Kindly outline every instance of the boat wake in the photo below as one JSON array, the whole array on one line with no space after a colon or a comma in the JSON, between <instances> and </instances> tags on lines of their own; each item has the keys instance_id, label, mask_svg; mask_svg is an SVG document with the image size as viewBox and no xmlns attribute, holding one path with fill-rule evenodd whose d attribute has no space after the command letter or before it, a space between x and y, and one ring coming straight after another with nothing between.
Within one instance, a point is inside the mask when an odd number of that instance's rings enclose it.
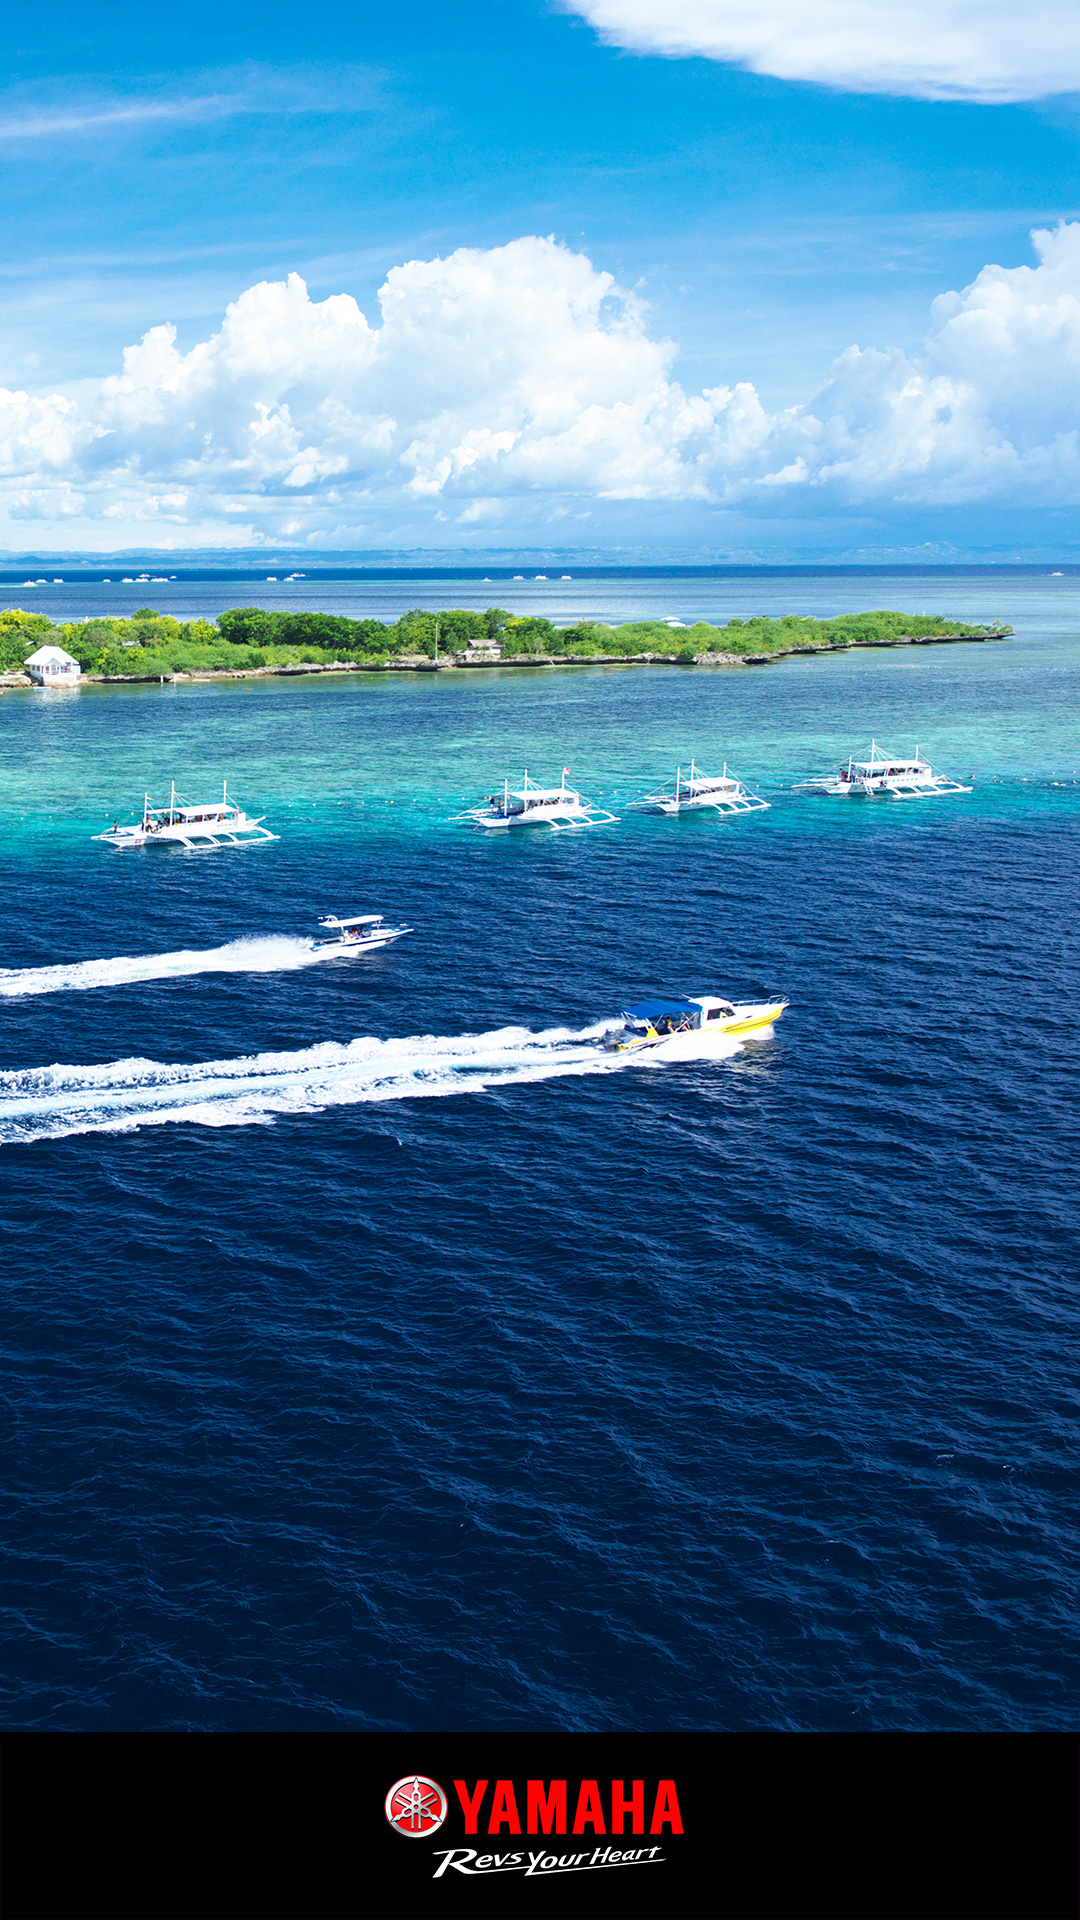
<instances>
[{"instance_id":1,"label":"boat wake","mask_svg":"<svg viewBox=\"0 0 1080 1920\"><path fill-rule=\"evenodd\" d=\"M346 1044L327 1042L298 1052L274 1053L189 1065L134 1058L96 1066L61 1065L0 1073L0 1146L96 1132L114 1132L182 1121L212 1127L272 1124L276 1117L315 1114L333 1107L406 1098L446 1096L562 1076L613 1073L632 1067L661 1067L666 1062L608 1053L597 1044L610 1025L606 1021L578 1031L561 1028L535 1034L519 1026L455 1037L417 1036L391 1040L363 1037ZM708 1058L729 1058L741 1050L738 1040L708 1047Z\"/></svg>"},{"instance_id":2,"label":"boat wake","mask_svg":"<svg viewBox=\"0 0 1080 1920\"><path fill-rule=\"evenodd\" d=\"M80 991L178 978L206 973L239 973L289 971L343 956L341 948L313 953L308 942L294 937L277 935L243 938L211 950L182 950L163 954L97 959L69 964L0 971L0 997L12 998L65 991ZM354 958L358 955L346 951L346 957Z\"/></svg>"}]
</instances>

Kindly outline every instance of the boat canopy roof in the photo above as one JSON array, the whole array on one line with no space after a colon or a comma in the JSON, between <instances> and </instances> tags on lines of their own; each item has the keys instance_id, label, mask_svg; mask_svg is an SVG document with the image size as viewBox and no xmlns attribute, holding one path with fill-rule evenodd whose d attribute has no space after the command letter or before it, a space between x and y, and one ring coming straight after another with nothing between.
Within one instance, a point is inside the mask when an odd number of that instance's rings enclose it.
<instances>
[{"instance_id":1,"label":"boat canopy roof","mask_svg":"<svg viewBox=\"0 0 1080 1920\"><path fill-rule=\"evenodd\" d=\"M234 803L222 801L209 801L204 803L178 803L147 809L149 815L153 817L171 816L175 822L180 823L189 820L207 816L222 817L235 814L240 810Z\"/></svg>"},{"instance_id":2,"label":"boat canopy roof","mask_svg":"<svg viewBox=\"0 0 1080 1920\"><path fill-rule=\"evenodd\" d=\"M878 754L871 759L852 762L853 766L861 772L874 773L884 770L897 771L917 771L925 769L927 763L920 758L908 758Z\"/></svg>"},{"instance_id":3,"label":"boat canopy roof","mask_svg":"<svg viewBox=\"0 0 1080 1920\"><path fill-rule=\"evenodd\" d=\"M623 1010L623 1018L651 1021L660 1018L666 1018L688 1013L695 1013L699 1011L699 1003L690 1001L674 1002L655 1001L628 1007Z\"/></svg>"},{"instance_id":4,"label":"boat canopy roof","mask_svg":"<svg viewBox=\"0 0 1080 1920\"><path fill-rule=\"evenodd\" d=\"M575 790L568 787L550 788L542 788L531 784L526 788L509 790L511 798L530 801L534 803L552 801L562 798L574 799L578 797Z\"/></svg>"},{"instance_id":5,"label":"boat canopy roof","mask_svg":"<svg viewBox=\"0 0 1080 1920\"><path fill-rule=\"evenodd\" d=\"M344 918L333 916L327 916L320 918L319 925L327 927L346 928L363 925L372 924L383 919L382 914L369 914Z\"/></svg>"}]
</instances>

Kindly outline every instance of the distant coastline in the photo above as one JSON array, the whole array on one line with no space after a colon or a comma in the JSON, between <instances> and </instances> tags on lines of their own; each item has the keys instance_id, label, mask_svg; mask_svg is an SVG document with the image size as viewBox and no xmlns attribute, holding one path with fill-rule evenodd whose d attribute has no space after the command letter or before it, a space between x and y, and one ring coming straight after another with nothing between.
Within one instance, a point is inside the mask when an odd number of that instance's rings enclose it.
<instances>
[{"instance_id":1,"label":"distant coastline","mask_svg":"<svg viewBox=\"0 0 1080 1920\"><path fill-rule=\"evenodd\" d=\"M367 672L470 672L517 667L670 665L725 668L761 665L794 656L882 647L949 644L1007 639L1014 631L1007 623L989 627L885 609L822 620L803 616L733 618L722 626L701 622L686 627L670 621L630 621L615 627L585 620L561 629L541 615L514 616L503 609L412 610L393 625L321 613L277 613L254 607L225 609L215 621L180 622L147 606L131 617L52 623L46 616L12 608L0 613L0 686L7 690L32 684L21 668L27 655L42 644L61 647L80 663L83 681L105 685Z\"/></svg>"}]
</instances>

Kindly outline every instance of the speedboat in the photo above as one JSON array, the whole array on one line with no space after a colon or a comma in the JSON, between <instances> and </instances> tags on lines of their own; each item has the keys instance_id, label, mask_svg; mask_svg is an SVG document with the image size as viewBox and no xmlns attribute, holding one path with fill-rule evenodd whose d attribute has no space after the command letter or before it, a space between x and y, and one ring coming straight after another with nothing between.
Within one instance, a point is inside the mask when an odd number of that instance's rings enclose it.
<instances>
[{"instance_id":1,"label":"speedboat","mask_svg":"<svg viewBox=\"0 0 1080 1920\"><path fill-rule=\"evenodd\" d=\"M252 819L237 804L228 801L226 781L220 801L189 804L178 797L173 782L168 807L154 807L149 793L145 794L142 819L137 826L115 826L93 838L120 850L156 845L178 844L189 851L216 846L241 846L276 840L280 838L261 825L264 816Z\"/></svg>"},{"instance_id":2,"label":"speedboat","mask_svg":"<svg viewBox=\"0 0 1080 1920\"><path fill-rule=\"evenodd\" d=\"M324 937L310 941L311 951L342 951L352 954L371 951L384 947L414 929L406 926L394 927L387 926L381 914L368 914L344 918L333 916L320 917L319 926L328 930Z\"/></svg>"},{"instance_id":3,"label":"speedboat","mask_svg":"<svg viewBox=\"0 0 1080 1920\"><path fill-rule=\"evenodd\" d=\"M633 804L636 810L676 815L682 811L712 809L718 813L730 814L769 809L770 804L744 785L737 776L730 774L725 761L722 776L712 776L702 773L692 760L689 775L678 767L673 788L647 795Z\"/></svg>"},{"instance_id":4,"label":"speedboat","mask_svg":"<svg viewBox=\"0 0 1080 1920\"><path fill-rule=\"evenodd\" d=\"M522 789L512 791L505 781L503 794L491 794L484 805L471 808L458 817L487 830L506 830L513 827L547 825L553 828L580 828L618 822L618 816L590 804L579 793L565 785L569 769L563 769L560 788L543 788L531 784L526 770Z\"/></svg>"},{"instance_id":5,"label":"speedboat","mask_svg":"<svg viewBox=\"0 0 1080 1920\"><path fill-rule=\"evenodd\" d=\"M789 1001L777 995L764 1002L735 1002L716 996L696 996L680 1001L654 1001L623 1009L621 1025L609 1031L603 1043L605 1050L620 1053L650 1052L665 1057L701 1057L718 1040L755 1034L765 1036L789 1005Z\"/></svg>"},{"instance_id":6,"label":"speedboat","mask_svg":"<svg viewBox=\"0 0 1080 1920\"><path fill-rule=\"evenodd\" d=\"M834 774L824 774L797 784L794 790L833 796L875 797L883 795L901 800L972 792L972 785L963 785L943 774L935 774L929 762L919 756L917 746L914 756L907 758L886 753L873 742L863 758L852 757Z\"/></svg>"}]
</instances>

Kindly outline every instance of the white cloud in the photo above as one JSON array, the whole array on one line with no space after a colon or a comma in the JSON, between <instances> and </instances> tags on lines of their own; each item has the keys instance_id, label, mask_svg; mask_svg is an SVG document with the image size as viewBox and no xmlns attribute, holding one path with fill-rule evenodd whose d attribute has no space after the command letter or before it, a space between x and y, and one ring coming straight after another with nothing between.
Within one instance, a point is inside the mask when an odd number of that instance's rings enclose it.
<instances>
[{"instance_id":1,"label":"white cloud","mask_svg":"<svg viewBox=\"0 0 1080 1920\"><path fill-rule=\"evenodd\" d=\"M1035 99L1080 89L1080 44L1076 16L1065 0L1038 0L1022 9L1012 0L815 0L808 6L805 0L560 0L566 10L584 16L608 42L634 51L672 56L700 55L784 79L814 82L856 91L994 103Z\"/></svg>"},{"instance_id":2,"label":"white cloud","mask_svg":"<svg viewBox=\"0 0 1080 1920\"><path fill-rule=\"evenodd\" d=\"M61 110L24 112L0 116L0 141L22 141L59 135L63 136L155 121L202 120L244 110L243 104L218 95L80 105Z\"/></svg>"},{"instance_id":3,"label":"white cloud","mask_svg":"<svg viewBox=\"0 0 1080 1920\"><path fill-rule=\"evenodd\" d=\"M649 334L647 309L583 256L539 237L394 268L380 294L381 324L373 326L346 293L313 303L300 277L251 287L229 307L219 332L181 353L172 326L157 325L124 354L122 371L68 393L0 392L0 506L12 521L55 522L69 545L77 525L98 546L104 531L158 526L168 544L238 538L237 515L248 538L371 541L406 526L417 536L437 520L469 539L497 526L507 537L606 505L606 526L622 503L680 503L700 514L733 507L767 517L987 504L1001 508L1080 505L1080 223L1034 234L1037 265L985 268L968 289L938 298L922 353L850 346L808 404L770 415L749 382L689 394L673 377L674 345Z\"/></svg>"},{"instance_id":4,"label":"white cloud","mask_svg":"<svg viewBox=\"0 0 1080 1920\"><path fill-rule=\"evenodd\" d=\"M160 122L205 122L240 116L346 113L351 117L371 111L384 101L381 77L372 69L337 63L331 70L302 65L269 68L253 63L190 75L187 90L177 90L175 77L143 78L142 91L97 89L88 91L83 77L52 76L48 83L16 83L0 89L0 142L21 142L104 132Z\"/></svg>"}]
</instances>

